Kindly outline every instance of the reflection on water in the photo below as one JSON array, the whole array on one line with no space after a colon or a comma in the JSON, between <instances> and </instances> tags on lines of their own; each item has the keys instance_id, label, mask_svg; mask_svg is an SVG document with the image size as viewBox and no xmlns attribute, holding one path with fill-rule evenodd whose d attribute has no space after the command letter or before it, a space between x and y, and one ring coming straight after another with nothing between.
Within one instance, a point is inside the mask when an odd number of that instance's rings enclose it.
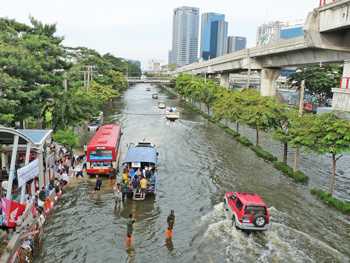
<instances>
[{"instance_id":1,"label":"reflection on water","mask_svg":"<svg viewBox=\"0 0 350 263\"><path fill-rule=\"evenodd\" d=\"M123 159L127 150L127 144L144 139L155 143L158 153L157 195L151 199L148 195L145 201L135 201L128 199L121 209L114 209L113 190L107 178L102 178L101 196L88 197L95 185L95 178L78 179L70 184L67 190L57 202L45 225L45 232L42 249L36 257L35 262L147 262L348 262L350 254L350 215L341 213L310 194L310 188L328 183L328 178L324 171L330 167L324 160L309 156L301 161L302 168L312 172L309 184L299 184L274 168L272 164L258 157L249 148L242 145L222 130L189 109L179 101L154 86L152 88L167 105L177 108L180 112L181 120L174 122L167 122L163 115L165 111L157 108L157 101L151 98L152 92L146 92L146 84L132 86L123 96L108 104L103 108L106 123L121 125L123 133L121 150ZM259 193L269 208L272 224L270 231L246 233L235 229L227 215L223 205L223 197L226 191L250 191ZM344 173L340 179L344 182L343 186L335 189L338 195L348 197L349 170L342 163L339 167ZM176 213L176 225L171 240L166 240L167 216L173 208ZM133 213L136 219L131 245L126 246L126 225L129 213ZM280 153L279 144L270 141L262 135L262 146L270 151ZM82 144L89 142L94 134L82 129ZM253 140L253 136L247 128L245 134Z\"/></svg>"}]
</instances>

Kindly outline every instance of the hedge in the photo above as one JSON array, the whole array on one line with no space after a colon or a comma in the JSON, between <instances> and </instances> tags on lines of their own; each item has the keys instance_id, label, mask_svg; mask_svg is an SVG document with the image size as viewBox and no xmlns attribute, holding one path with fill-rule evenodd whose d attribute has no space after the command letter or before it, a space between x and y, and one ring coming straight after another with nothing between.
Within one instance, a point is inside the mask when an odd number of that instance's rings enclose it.
<instances>
[{"instance_id":1,"label":"hedge","mask_svg":"<svg viewBox=\"0 0 350 263\"><path fill-rule=\"evenodd\" d=\"M250 146L250 148L254 151L261 157L267 160L272 161L277 161L277 157L273 156L272 154L264 150L259 146Z\"/></svg>"},{"instance_id":2,"label":"hedge","mask_svg":"<svg viewBox=\"0 0 350 263\"><path fill-rule=\"evenodd\" d=\"M229 128L227 128L226 127L225 132L235 137L239 136L239 134L238 134L233 130Z\"/></svg>"},{"instance_id":3,"label":"hedge","mask_svg":"<svg viewBox=\"0 0 350 263\"><path fill-rule=\"evenodd\" d=\"M309 177L302 172L301 171L295 172L294 171L291 167L287 165L283 165L283 162L274 161L274 165L277 169L282 171L286 173L291 177L295 179L297 181L303 182L304 181L308 181Z\"/></svg>"},{"instance_id":4,"label":"hedge","mask_svg":"<svg viewBox=\"0 0 350 263\"><path fill-rule=\"evenodd\" d=\"M324 202L328 204L332 204L335 208L343 212L350 212L350 202L345 202L332 196L330 196L324 191L323 190L315 188L310 190L311 194L315 194L322 198L323 198Z\"/></svg>"},{"instance_id":5,"label":"hedge","mask_svg":"<svg viewBox=\"0 0 350 263\"><path fill-rule=\"evenodd\" d=\"M247 146L252 146L253 144L249 139L243 136L244 137L240 136L238 137L236 137L238 141Z\"/></svg>"}]
</instances>

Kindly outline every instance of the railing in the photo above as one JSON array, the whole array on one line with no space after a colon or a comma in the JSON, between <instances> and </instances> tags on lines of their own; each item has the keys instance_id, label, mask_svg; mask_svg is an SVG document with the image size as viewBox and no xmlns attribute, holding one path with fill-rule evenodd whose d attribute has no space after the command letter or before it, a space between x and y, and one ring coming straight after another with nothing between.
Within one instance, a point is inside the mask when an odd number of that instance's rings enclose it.
<instances>
[{"instance_id":1,"label":"railing","mask_svg":"<svg viewBox=\"0 0 350 263\"><path fill-rule=\"evenodd\" d=\"M319 5L320 7L326 5L328 3L336 1L334 0L320 0L319 3Z\"/></svg>"},{"instance_id":2,"label":"railing","mask_svg":"<svg viewBox=\"0 0 350 263\"><path fill-rule=\"evenodd\" d=\"M340 80L340 87L338 88L342 88L347 89L349 88L349 83L350 77L342 77Z\"/></svg>"}]
</instances>

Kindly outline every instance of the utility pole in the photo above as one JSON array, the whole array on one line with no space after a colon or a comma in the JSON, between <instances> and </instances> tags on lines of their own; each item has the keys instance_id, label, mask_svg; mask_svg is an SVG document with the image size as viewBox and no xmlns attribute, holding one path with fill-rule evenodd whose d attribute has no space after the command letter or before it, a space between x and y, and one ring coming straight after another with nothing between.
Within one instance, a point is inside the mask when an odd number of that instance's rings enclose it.
<instances>
[{"instance_id":1,"label":"utility pole","mask_svg":"<svg viewBox=\"0 0 350 263\"><path fill-rule=\"evenodd\" d=\"M87 93L89 91L89 87L93 79L93 73L98 72L94 69L96 69L96 66L88 65L90 66L86 66L84 67L88 69L84 71L79 72L84 74L84 87L88 88L87 89Z\"/></svg>"},{"instance_id":2,"label":"utility pole","mask_svg":"<svg viewBox=\"0 0 350 263\"><path fill-rule=\"evenodd\" d=\"M248 70L247 83L247 87L248 89L250 85L250 81L251 67L251 62L250 55L250 51L251 50L247 49L247 54L248 66Z\"/></svg>"},{"instance_id":3,"label":"utility pole","mask_svg":"<svg viewBox=\"0 0 350 263\"><path fill-rule=\"evenodd\" d=\"M305 80L302 80L301 85L301 91L299 107L299 116L300 118L303 114L303 106L304 96L305 84ZM294 172L298 172L299 156L299 148L296 148L295 151L294 169Z\"/></svg>"}]
</instances>

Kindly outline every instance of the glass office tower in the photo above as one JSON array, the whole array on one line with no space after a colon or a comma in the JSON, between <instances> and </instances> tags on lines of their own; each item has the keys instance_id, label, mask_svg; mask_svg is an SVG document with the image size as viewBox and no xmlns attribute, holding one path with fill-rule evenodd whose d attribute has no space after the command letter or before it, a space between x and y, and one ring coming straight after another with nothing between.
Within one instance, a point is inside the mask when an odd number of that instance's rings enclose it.
<instances>
[{"instance_id":1,"label":"glass office tower","mask_svg":"<svg viewBox=\"0 0 350 263\"><path fill-rule=\"evenodd\" d=\"M173 63L177 63L181 66L187 65L193 63L197 61L198 53L198 44L199 22L199 8L183 6L178 8L174 9L173 16L173 25L172 46L172 50L169 51L169 64Z\"/></svg>"},{"instance_id":2,"label":"glass office tower","mask_svg":"<svg viewBox=\"0 0 350 263\"><path fill-rule=\"evenodd\" d=\"M201 34L200 53L200 57L206 60L224 55L227 53L227 38L228 24L225 20L225 15L221 14L213 13L203 13L201 21Z\"/></svg>"}]
</instances>

